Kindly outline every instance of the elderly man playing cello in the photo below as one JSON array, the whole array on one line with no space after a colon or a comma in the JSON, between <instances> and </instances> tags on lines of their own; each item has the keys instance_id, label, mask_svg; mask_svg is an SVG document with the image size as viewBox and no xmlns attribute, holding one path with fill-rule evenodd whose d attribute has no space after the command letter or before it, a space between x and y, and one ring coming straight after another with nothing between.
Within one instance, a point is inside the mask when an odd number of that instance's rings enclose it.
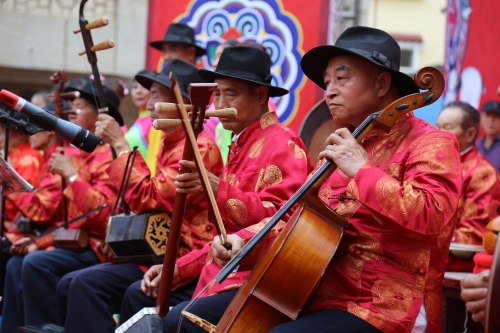
<instances>
[{"instance_id":1,"label":"elderly man playing cello","mask_svg":"<svg viewBox=\"0 0 500 333\"><path fill-rule=\"evenodd\" d=\"M270 332L411 332L420 312L426 323L428 333L441 332L441 285L447 261L449 243L455 227L457 206L461 191L460 161L456 139L451 134L443 132L415 117L409 112L402 116L388 134L379 129L372 130L359 145L347 128L339 129L327 139L327 146L319 157L334 160L338 168L323 185L321 193L328 205L348 221L339 247L310 302L297 320L277 326ZM306 53L301 63L304 73L314 82L326 91L326 100L334 120L349 127L358 127L368 116L383 109L402 96L419 92L412 79L399 71L401 53L398 44L389 34L377 29L362 27L351 27L341 35L334 46L320 46ZM197 303L187 311L216 324L221 316L220 309L228 306L232 296L221 297L222 293L203 300L210 316L199 315ZM178 320L176 306L167 317L168 332L174 332ZM226 251L214 251L215 261L223 263L231 257ZM198 332L193 326L189 326L182 320L183 331ZM220 248L215 239L211 248Z\"/></svg>"}]
</instances>

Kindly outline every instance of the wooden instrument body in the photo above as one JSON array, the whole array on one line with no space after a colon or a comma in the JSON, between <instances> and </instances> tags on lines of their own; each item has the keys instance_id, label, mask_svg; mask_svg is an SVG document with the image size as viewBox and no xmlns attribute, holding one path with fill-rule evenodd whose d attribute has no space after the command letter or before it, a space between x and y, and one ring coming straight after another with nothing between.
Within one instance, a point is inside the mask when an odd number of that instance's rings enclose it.
<instances>
[{"instance_id":1,"label":"wooden instrument body","mask_svg":"<svg viewBox=\"0 0 500 333\"><path fill-rule=\"evenodd\" d=\"M89 235L85 230L79 229L59 228L55 230L53 239L54 241L55 247L70 250L75 252L79 252L85 249L89 246Z\"/></svg>"},{"instance_id":2,"label":"wooden instrument body","mask_svg":"<svg viewBox=\"0 0 500 333\"><path fill-rule=\"evenodd\" d=\"M233 332L245 332L249 333L266 332L279 325L297 319L304 307L309 303L337 249L343 234L343 230L346 220L332 210L315 196L311 194L304 197L299 208L295 211L286 226L254 268L245 282L236 295L229 307L232 311L226 311L215 330L220 333Z\"/></svg>"},{"instance_id":3,"label":"wooden instrument body","mask_svg":"<svg viewBox=\"0 0 500 333\"><path fill-rule=\"evenodd\" d=\"M138 215L133 213L127 215L123 214L112 216L108 223L108 230L106 238L106 242L113 251L115 255L114 262L119 263L136 262L152 264L161 262L164 256L171 223L170 216L164 212L152 212Z\"/></svg>"},{"instance_id":4,"label":"wooden instrument body","mask_svg":"<svg viewBox=\"0 0 500 333\"><path fill-rule=\"evenodd\" d=\"M500 237L497 238L492 265L490 272L488 286L486 309L485 328L484 333L495 333L500 332L500 316L497 314L500 309L500 272L497 271L500 269Z\"/></svg>"}]
</instances>

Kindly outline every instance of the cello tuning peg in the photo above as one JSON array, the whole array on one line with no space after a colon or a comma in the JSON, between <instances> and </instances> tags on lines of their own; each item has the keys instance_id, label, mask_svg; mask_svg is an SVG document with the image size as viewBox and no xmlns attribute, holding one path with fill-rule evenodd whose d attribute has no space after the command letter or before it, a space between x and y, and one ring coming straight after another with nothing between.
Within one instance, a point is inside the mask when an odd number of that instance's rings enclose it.
<instances>
[{"instance_id":1,"label":"cello tuning peg","mask_svg":"<svg viewBox=\"0 0 500 333\"><path fill-rule=\"evenodd\" d=\"M115 45L114 41L111 39L109 39L91 47L91 51L94 52L103 50L111 48L113 48ZM85 54L86 52L87 51L83 51L79 53L80 56Z\"/></svg>"},{"instance_id":2,"label":"cello tuning peg","mask_svg":"<svg viewBox=\"0 0 500 333\"><path fill-rule=\"evenodd\" d=\"M96 20L92 22L87 24L85 27L86 30L89 30L102 27L107 25L109 24L109 20L107 17L103 17L101 18ZM81 32L81 29L77 29L73 31L75 35Z\"/></svg>"}]
</instances>

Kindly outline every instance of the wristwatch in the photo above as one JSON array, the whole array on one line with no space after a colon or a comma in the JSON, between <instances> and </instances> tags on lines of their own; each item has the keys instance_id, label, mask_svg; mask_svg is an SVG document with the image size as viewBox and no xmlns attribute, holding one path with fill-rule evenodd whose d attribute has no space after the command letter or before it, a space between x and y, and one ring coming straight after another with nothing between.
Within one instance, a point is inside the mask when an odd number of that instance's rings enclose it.
<instances>
[{"instance_id":1,"label":"wristwatch","mask_svg":"<svg viewBox=\"0 0 500 333\"><path fill-rule=\"evenodd\" d=\"M78 176L78 174L77 174L70 176L68 179L68 181L70 184L75 181Z\"/></svg>"},{"instance_id":2,"label":"wristwatch","mask_svg":"<svg viewBox=\"0 0 500 333\"><path fill-rule=\"evenodd\" d=\"M131 152L128 150L123 150L125 151L121 151L118 155L119 158L121 155Z\"/></svg>"}]
</instances>

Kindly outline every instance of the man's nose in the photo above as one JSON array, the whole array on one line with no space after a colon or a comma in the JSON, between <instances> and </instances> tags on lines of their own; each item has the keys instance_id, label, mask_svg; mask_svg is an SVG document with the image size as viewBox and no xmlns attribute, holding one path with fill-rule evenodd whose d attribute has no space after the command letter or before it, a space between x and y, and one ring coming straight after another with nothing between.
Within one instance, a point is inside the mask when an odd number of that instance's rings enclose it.
<instances>
[{"instance_id":1,"label":"man's nose","mask_svg":"<svg viewBox=\"0 0 500 333\"><path fill-rule=\"evenodd\" d=\"M326 96L328 99L332 99L338 96L338 90L330 85L328 87L327 85Z\"/></svg>"}]
</instances>

